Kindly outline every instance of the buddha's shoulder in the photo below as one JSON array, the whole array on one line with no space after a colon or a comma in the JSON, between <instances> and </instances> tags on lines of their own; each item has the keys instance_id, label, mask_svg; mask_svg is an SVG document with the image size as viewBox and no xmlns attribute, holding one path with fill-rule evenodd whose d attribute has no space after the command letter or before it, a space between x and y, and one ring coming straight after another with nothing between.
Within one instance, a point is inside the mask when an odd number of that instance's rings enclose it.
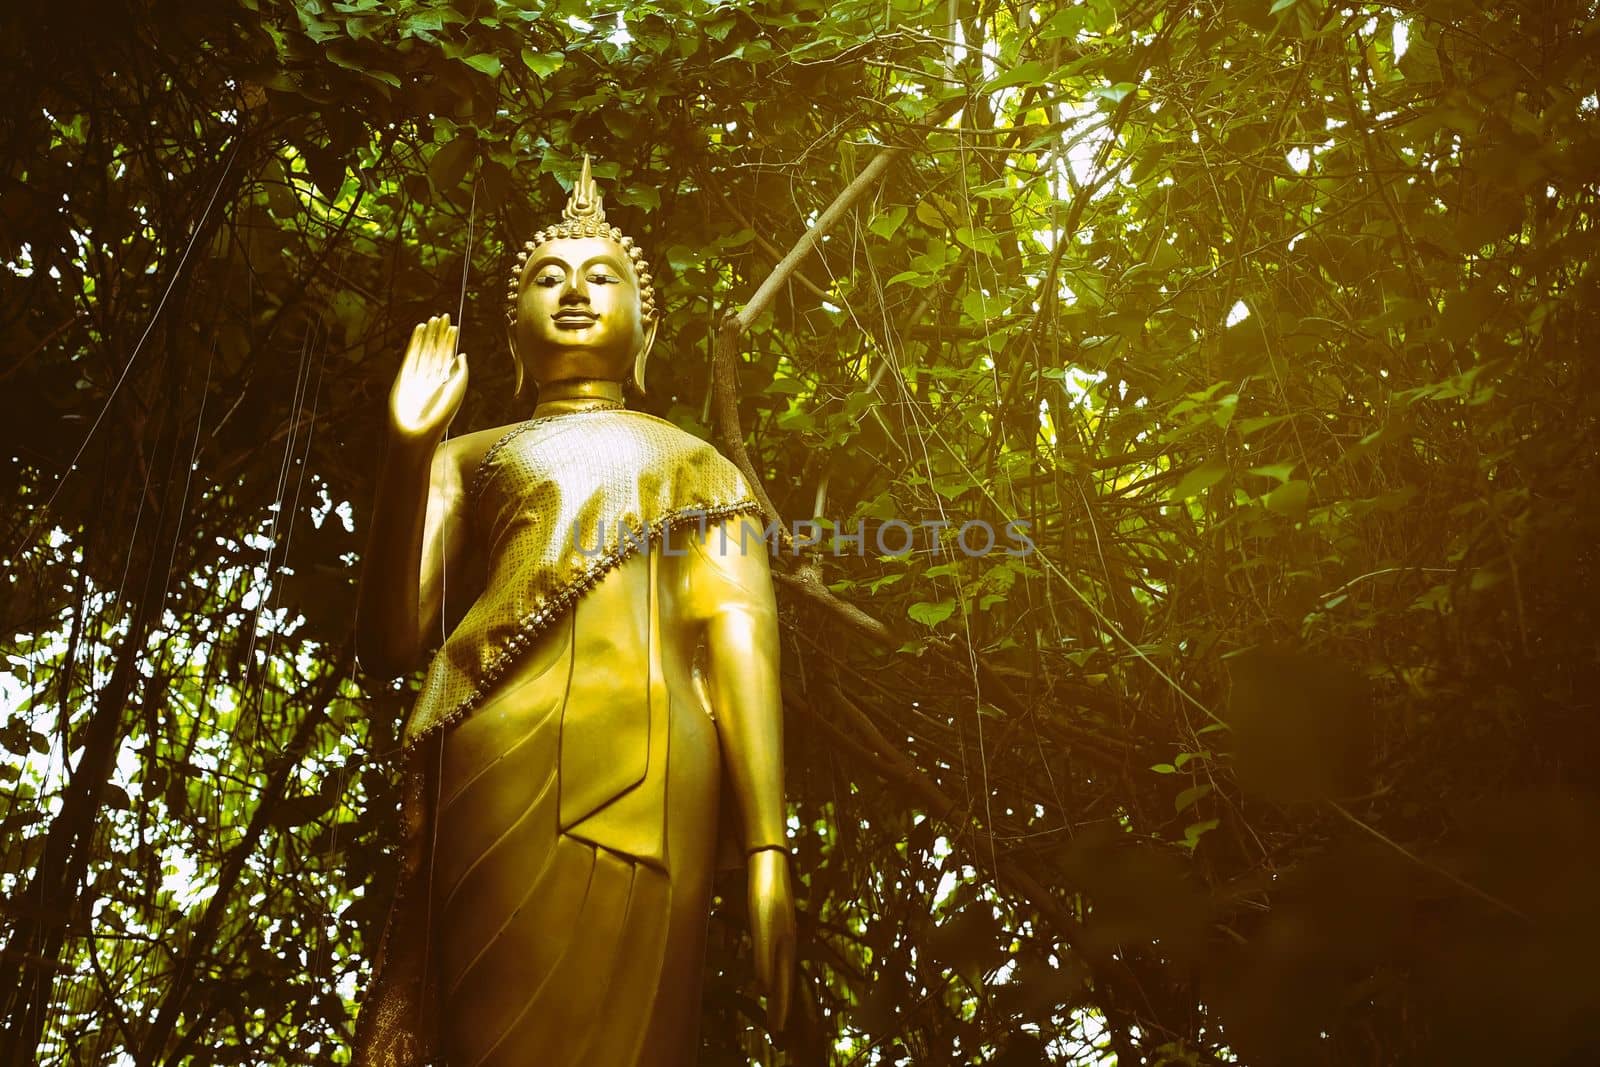
<instances>
[{"instance_id":1,"label":"buddha's shoulder","mask_svg":"<svg viewBox=\"0 0 1600 1067\"><path fill-rule=\"evenodd\" d=\"M674 481L681 480L679 488L719 501L749 498L750 492L746 480L738 468L711 443L673 423L659 417L641 412L622 410L607 413L607 424L629 440L616 442L615 454L630 453L642 461L642 466L659 471L675 470ZM603 450L613 451L609 442L596 442Z\"/></svg>"},{"instance_id":2,"label":"buddha's shoulder","mask_svg":"<svg viewBox=\"0 0 1600 1067\"><path fill-rule=\"evenodd\" d=\"M641 412L627 412L632 427L649 450L657 451L665 457L670 457L682 465L699 470L720 480L743 484L743 477L734 463L726 457L710 442L664 419Z\"/></svg>"},{"instance_id":3,"label":"buddha's shoulder","mask_svg":"<svg viewBox=\"0 0 1600 1067\"><path fill-rule=\"evenodd\" d=\"M562 437L565 431L580 431L587 437L615 433L642 432L643 425L664 427L694 441L701 440L660 419L640 412L618 410L601 412L581 412L524 420L474 431L440 442L438 454L466 462L475 462L515 439L527 440L536 446L546 440Z\"/></svg>"},{"instance_id":4,"label":"buddha's shoulder","mask_svg":"<svg viewBox=\"0 0 1600 1067\"><path fill-rule=\"evenodd\" d=\"M646 454L662 460L676 460L737 470L711 443L669 421L647 413L622 409L599 412L573 413L552 418L532 420L473 432L443 443L440 448L465 471L473 470L511 446L522 454L571 458L577 445L602 454Z\"/></svg>"},{"instance_id":5,"label":"buddha's shoulder","mask_svg":"<svg viewBox=\"0 0 1600 1067\"><path fill-rule=\"evenodd\" d=\"M716 452L715 447L700 437L665 419L643 412L628 410L619 410L607 413L606 424L618 432L628 434L679 450Z\"/></svg>"},{"instance_id":6,"label":"buddha's shoulder","mask_svg":"<svg viewBox=\"0 0 1600 1067\"><path fill-rule=\"evenodd\" d=\"M474 431L447 439L439 444L435 454L437 463L441 462L455 467L466 475L471 473L500 440L516 429L518 424L513 424Z\"/></svg>"}]
</instances>

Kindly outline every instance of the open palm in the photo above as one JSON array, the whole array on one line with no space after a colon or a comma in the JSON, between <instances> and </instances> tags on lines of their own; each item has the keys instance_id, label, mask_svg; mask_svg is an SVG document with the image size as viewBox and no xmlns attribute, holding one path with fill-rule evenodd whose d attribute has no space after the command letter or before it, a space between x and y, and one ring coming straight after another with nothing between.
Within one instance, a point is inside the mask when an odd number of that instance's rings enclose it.
<instances>
[{"instance_id":1,"label":"open palm","mask_svg":"<svg viewBox=\"0 0 1600 1067\"><path fill-rule=\"evenodd\" d=\"M433 317L415 327L390 394L390 422L396 432L412 438L440 439L458 411L465 394L468 374L465 354L455 352L460 328L451 325L448 314Z\"/></svg>"}]
</instances>

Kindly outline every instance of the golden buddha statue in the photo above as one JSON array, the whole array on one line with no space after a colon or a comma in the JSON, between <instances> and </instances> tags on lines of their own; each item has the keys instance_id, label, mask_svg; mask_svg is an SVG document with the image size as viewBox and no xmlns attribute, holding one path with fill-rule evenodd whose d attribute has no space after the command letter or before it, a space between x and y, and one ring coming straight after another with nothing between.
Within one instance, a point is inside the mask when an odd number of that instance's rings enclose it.
<instances>
[{"instance_id":1,"label":"golden buddha statue","mask_svg":"<svg viewBox=\"0 0 1600 1067\"><path fill-rule=\"evenodd\" d=\"M539 388L529 421L443 439L466 391L467 364L447 315L416 326L390 396L388 437L361 586L358 640L363 668L389 678L410 670L449 620L460 618L435 655L407 725L401 882L357 1028L355 1063L377 1067L443 1062L451 1067L689 1065L696 1057L701 975L720 820L732 820L746 859L754 957L774 1030L784 1025L792 970L794 920L786 841L775 602L764 541L747 551L743 522L759 510L741 473L706 443L658 418L624 409L623 380L639 386L658 323L650 272L639 249L607 222L587 159L560 221L525 244L510 284L508 322L519 391L525 367Z\"/></svg>"}]
</instances>

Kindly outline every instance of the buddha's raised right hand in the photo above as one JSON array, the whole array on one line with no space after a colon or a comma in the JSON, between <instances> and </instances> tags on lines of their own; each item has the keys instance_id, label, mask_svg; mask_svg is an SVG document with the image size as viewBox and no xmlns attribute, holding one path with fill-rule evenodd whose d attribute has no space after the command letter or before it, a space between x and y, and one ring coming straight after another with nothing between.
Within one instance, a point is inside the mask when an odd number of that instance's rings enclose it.
<instances>
[{"instance_id":1,"label":"buddha's raised right hand","mask_svg":"<svg viewBox=\"0 0 1600 1067\"><path fill-rule=\"evenodd\" d=\"M433 317L415 327L390 394L389 413L391 431L400 437L415 441L437 444L455 416L465 395L468 375L465 354L455 352L460 328L452 326L447 315Z\"/></svg>"}]
</instances>

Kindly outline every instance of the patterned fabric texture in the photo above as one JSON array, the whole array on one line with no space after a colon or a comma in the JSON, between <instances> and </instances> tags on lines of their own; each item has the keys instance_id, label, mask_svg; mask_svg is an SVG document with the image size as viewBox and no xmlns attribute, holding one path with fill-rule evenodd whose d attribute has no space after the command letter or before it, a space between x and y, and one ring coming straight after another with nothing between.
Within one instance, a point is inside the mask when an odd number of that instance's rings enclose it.
<instances>
[{"instance_id":1,"label":"patterned fabric texture","mask_svg":"<svg viewBox=\"0 0 1600 1067\"><path fill-rule=\"evenodd\" d=\"M488 452L468 492L475 537L490 562L486 588L434 658L403 734L409 746L469 714L529 644L611 568L679 528L701 525L732 514L760 512L742 473L709 444L654 416L625 410L597 410L526 421L513 429Z\"/></svg>"}]
</instances>

